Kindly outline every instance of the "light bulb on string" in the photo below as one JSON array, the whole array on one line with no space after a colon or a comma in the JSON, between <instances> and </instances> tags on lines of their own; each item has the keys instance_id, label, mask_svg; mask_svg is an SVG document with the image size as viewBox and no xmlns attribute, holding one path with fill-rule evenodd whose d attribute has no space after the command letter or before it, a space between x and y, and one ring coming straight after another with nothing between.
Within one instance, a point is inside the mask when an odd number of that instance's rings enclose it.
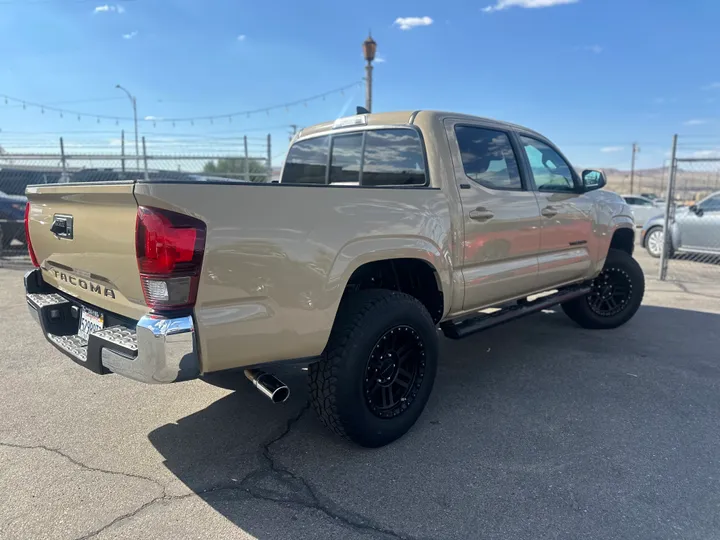
<instances>
[{"instance_id":1,"label":"light bulb on string","mask_svg":"<svg viewBox=\"0 0 720 540\"><path fill-rule=\"evenodd\" d=\"M44 112L44 107L41 107L41 114L43 114L44 116L45 110Z\"/></svg>"},{"instance_id":2,"label":"light bulb on string","mask_svg":"<svg viewBox=\"0 0 720 540\"><path fill-rule=\"evenodd\" d=\"M232 116L230 116L228 117L229 123L232 123Z\"/></svg>"},{"instance_id":3,"label":"light bulb on string","mask_svg":"<svg viewBox=\"0 0 720 540\"><path fill-rule=\"evenodd\" d=\"M307 102L304 102L304 106L306 109L308 105Z\"/></svg>"},{"instance_id":4,"label":"light bulb on string","mask_svg":"<svg viewBox=\"0 0 720 540\"><path fill-rule=\"evenodd\" d=\"M61 110L60 114L60 118L64 118L63 113Z\"/></svg>"},{"instance_id":5,"label":"light bulb on string","mask_svg":"<svg viewBox=\"0 0 720 540\"><path fill-rule=\"evenodd\" d=\"M8 104L8 100L6 96L4 100L6 106Z\"/></svg>"},{"instance_id":6,"label":"light bulb on string","mask_svg":"<svg viewBox=\"0 0 720 540\"><path fill-rule=\"evenodd\" d=\"M192 127L193 125L194 127L194 121L192 120L190 122Z\"/></svg>"},{"instance_id":7,"label":"light bulb on string","mask_svg":"<svg viewBox=\"0 0 720 540\"><path fill-rule=\"evenodd\" d=\"M213 125L214 125L214 121L212 117L210 119L210 124Z\"/></svg>"},{"instance_id":8,"label":"light bulb on string","mask_svg":"<svg viewBox=\"0 0 720 540\"><path fill-rule=\"evenodd\" d=\"M119 125L119 122L117 118L115 124L116 126Z\"/></svg>"},{"instance_id":9,"label":"light bulb on string","mask_svg":"<svg viewBox=\"0 0 720 540\"><path fill-rule=\"evenodd\" d=\"M176 127L175 120L174 122L173 120L172 125L173 128Z\"/></svg>"},{"instance_id":10,"label":"light bulb on string","mask_svg":"<svg viewBox=\"0 0 720 540\"><path fill-rule=\"evenodd\" d=\"M100 119L101 118L97 117L97 124L100 124Z\"/></svg>"},{"instance_id":11,"label":"light bulb on string","mask_svg":"<svg viewBox=\"0 0 720 540\"><path fill-rule=\"evenodd\" d=\"M79 114L77 117L78 122L79 121L81 120L81 116Z\"/></svg>"},{"instance_id":12,"label":"light bulb on string","mask_svg":"<svg viewBox=\"0 0 720 540\"><path fill-rule=\"evenodd\" d=\"M248 111L247 116L247 118L250 118L250 114Z\"/></svg>"},{"instance_id":13,"label":"light bulb on string","mask_svg":"<svg viewBox=\"0 0 720 540\"><path fill-rule=\"evenodd\" d=\"M26 110L26 105L24 101L22 105L23 106L23 110Z\"/></svg>"}]
</instances>

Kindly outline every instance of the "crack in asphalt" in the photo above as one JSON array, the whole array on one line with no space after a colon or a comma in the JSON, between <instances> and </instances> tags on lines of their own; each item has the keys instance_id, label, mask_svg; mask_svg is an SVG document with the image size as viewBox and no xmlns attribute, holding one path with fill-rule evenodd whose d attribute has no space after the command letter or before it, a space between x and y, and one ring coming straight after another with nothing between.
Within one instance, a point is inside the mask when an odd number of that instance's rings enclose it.
<instances>
[{"instance_id":1,"label":"crack in asphalt","mask_svg":"<svg viewBox=\"0 0 720 540\"><path fill-rule=\"evenodd\" d=\"M85 470L137 479L151 482L165 491L165 486L158 481L152 478L135 474L89 466L77 460L69 455L58 449L49 447L44 445L25 445L13 443L0 442L0 446L8 447L17 449L34 450L43 450L60 456L77 466Z\"/></svg>"},{"instance_id":2,"label":"crack in asphalt","mask_svg":"<svg viewBox=\"0 0 720 540\"><path fill-rule=\"evenodd\" d=\"M162 493L141 505L136 509L119 516L101 527L79 537L74 540L88 540L124 521L132 518L158 503L179 501L196 496L202 498L211 495L229 492L244 494L251 498L295 508L296 507L315 510L353 530L393 539L415 540L413 537L385 528L360 515L344 510L330 501L323 500L303 477L278 464L271 452L271 447L287 436L295 425L310 408L309 400L296 414L288 420L284 430L273 438L262 444L261 453L267 464L267 468L258 468L249 473L238 482L228 485L218 485L181 495L167 495L167 486L152 478L135 474L89 466L73 458L60 450L42 445L25 445L0 442L0 446L29 450L43 450L61 456L73 464L85 470L147 481L159 487ZM299 496L283 496L274 490L261 488L256 483L268 477L272 477L287 485L298 484L305 493Z\"/></svg>"}]
</instances>

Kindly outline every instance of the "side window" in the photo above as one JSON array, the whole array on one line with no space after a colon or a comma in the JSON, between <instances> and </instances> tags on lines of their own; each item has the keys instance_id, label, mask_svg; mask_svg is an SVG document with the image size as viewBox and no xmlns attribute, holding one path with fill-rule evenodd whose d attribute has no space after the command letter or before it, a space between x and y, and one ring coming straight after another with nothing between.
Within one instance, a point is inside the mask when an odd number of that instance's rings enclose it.
<instances>
[{"instance_id":1,"label":"side window","mask_svg":"<svg viewBox=\"0 0 720 540\"><path fill-rule=\"evenodd\" d=\"M697 206L704 211L720 211L720 195L714 195L704 201Z\"/></svg>"},{"instance_id":2,"label":"side window","mask_svg":"<svg viewBox=\"0 0 720 540\"><path fill-rule=\"evenodd\" d=\"M474 181L488 188L506 190L522 190L522 184L516 159L508 135L502 132L478 127L456 126L455 132L461 154L464 171L467 176Z\"/></svg>"},{"instance_id":3,"label":"side window","mask_svg":"<svg viewBox=\"0 0 720 540\"><path fill-rule=\"evenodd\" d=\"M625 197L625 202L629 205L638 205L638 199L634 197Z\"/></svg>"},{"instance_id":4,"label":"side window","mask_svg":"<svg viewBox=\"0 0 720 540\"><path fill-rule=\"evenodd\" d=\"M531 167L537 191L570 192L575 191L575 185L570 167L567 163L553 148L542 142L529 137L521 136L521 141Z\"/></svg>"},{"instance_id":5,"label":"side window","mask_svg":"<svg viewBox=\"0 0 720 540\"><path fill-rule=\"evenodd\" d=\"M652 202L646 199L642 198L637 198L635 204L642 206L651 207L655 206Z\"/></svg>"},{"instance_id":6,"label":"side window","mask_svg":"<svg viewBox=\"0 0 720 540\"><path fill-rule=\"evenodd\" d=\"M426 181L424 157L420 138L415 131L408 129L388 129L384 130L366 130L365 150L363 166L362 185L367 186L391 186L424 185Z\"/></svg>"},{"instance_id":7,"label":"side window","mask_svg":"<svg viewBox=\"0 0 720 540\"><path fill-rule=\"evenodd\" d=\"M345 184L359 184L362 148L362 133L355 133L348 135L333 136L329 182L332 184L342 183Z\"/></svg>"},{"instance_id":8,"label":"side window","mask_svg":"<svg viewBox=\"0 0 720 540\"><path fill-rule=\"evenodd\" d=\"M329 137L324 136L297 142L290 149L287 156L283 174L282 183L291 184L325 184L325 180L328 156Z\"/></svg>"}]
</instances>

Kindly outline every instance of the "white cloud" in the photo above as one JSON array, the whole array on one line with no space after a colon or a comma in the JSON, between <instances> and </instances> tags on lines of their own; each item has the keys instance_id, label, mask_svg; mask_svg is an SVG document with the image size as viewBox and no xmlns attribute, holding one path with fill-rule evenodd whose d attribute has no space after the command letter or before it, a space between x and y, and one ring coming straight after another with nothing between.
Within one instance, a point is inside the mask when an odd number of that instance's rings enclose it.
<instances>
[{"instance_id":1,"label":"white cloud","mask_svg":"<svg viewBox=\"0 0 720 540\"><path fill-rule=\"evenodd\" d=\"M150 115L144 117L144 120L149 121L153 121L162 120L163 118Z\"/></svg>"},{"instance_id":2,"label":"white cloud","mask_svg":"<svg viewBox=\"0 0 720 540\"><path fill-rule=\"evenodd\" d=\"M377 63L385 63L386 61L386 59L385 58L380 56L376 56L374 62Z\"/></svg>"},{"instance_id":3,"label":"white cloud","mask_svg":"<svg viewBox=\"0 0 720 540\"><path fill-rule=\"evenodd\" d=\"M599 54L603 52L604 48L602 46L598 45L593 45L589 46L585 46L584 49L591 52L595 54Z\"/></svg>"},{"instance_id":4,"label":"white cloud","mask_svg":"<svg viewBox=\"0 0 720 540\"><path fill-rule=\"evenodd\" d=\"M120 14L125 13L125 7L118 5L112 5L104 4L106 5L101 5L94 8L94 13L105 13L114 12Z\"/></svg>"},{"instance_id":5,"label":"white cloud","mask_svg":"<svg viewBox=\"0 0 720 540\"><path fill-rule=\"evenodd\" d=\"M246 35L242 34L241 34L237 36L237 41L239 41L241 42L246 40Z\"/></svg>"},{"instance_id":6,"label":"white cloud","mask_svg":"<svg viewBox=\"0 0 720 540\"><path fill-rule=\"evenodd\" d=\"M685 122L684 121L684 125L689 126L703 125L708 123L708 120L704 119L692 119Z\"/></svg>"},{"instance_id":7,"label":"white cloud","mask_svg":"<svg viewBox=\"0 0 720 540\"><path fill-rule=\"evenodd\" d=\"M416 27L424 26L428 26L434 23L433 19L428 16L422 17L399 17L394 21L394 25L396 25L402 30L410 30Z\"/></svg>"},{"instance_id":8,"label":"white cloud","mask_svg":"<svg viewBox=\"0 0 720 540\"><path fill-rule=\"evenodd\" d=\"M661 97L657 98L656 98L652 101L656 104L662 104L666 102L666 99Z\"/></svg>"},{"instance_id":9,"label":"white cloud","mask_svg":"<svg viewBox=\"0 0 720 540\"><path fill-rule=\"evenodd\" d=\"M714 82L712 83L711 83L702 87L703 90L715 90L720 89L720 82Z\"/></svg>"},{"instance_id":10,"label":"white cloud","mask_svg":"<svg viewBox=\"0 0 720 540\"><path fill-rule=\"evenodd\" d=\"M133 31L129 33L127 33L122 35L123 39L130 40L134 38L138 35L138 31Z\"/></svg>"},{"instance_id":11,"label":"white cloud","mask_svg":"<svg viewBox=\"0 0 720 540\"><path fill-rule=\"evenodd\" d=\"M611 153L620 152L624 150L624 146L610 146L606 147L602 147L600 151L604 153Z\"/></svg>"},{"instance_id":12,"label":"white cloud","mask_svg":"<svg viewBox=\"0 0 720 540\"><path fill-rule=\"evenodd\" d=\"M544 8L553 6L578 3L580 0L497 0L496 4L492 6L487 6L481 10L487 13L490 13L503 10L514 7L527 8Z\"/></svg>"}]
</instances>

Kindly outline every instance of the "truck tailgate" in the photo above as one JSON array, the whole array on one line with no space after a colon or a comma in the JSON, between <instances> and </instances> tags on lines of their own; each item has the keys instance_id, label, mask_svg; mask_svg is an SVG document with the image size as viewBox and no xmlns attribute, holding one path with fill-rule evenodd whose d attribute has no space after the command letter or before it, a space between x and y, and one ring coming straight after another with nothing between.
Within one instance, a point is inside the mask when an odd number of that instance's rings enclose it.
<instances>
[{"instance_id":1,"label":"truck tailgate","mask_svg":"<svg viewBox=\"0 0 720 540\"><path fill-rule=\"evenodd\" d=\"M47 283L88 304L137 320L150 310L145 303L136 259L135 238L137 204L133 194L134 183L130 181L101 184L54 184L28 187L27 194L30 206L28 221L30 239L44 279Z\"/></svg>"}]
</instances>

